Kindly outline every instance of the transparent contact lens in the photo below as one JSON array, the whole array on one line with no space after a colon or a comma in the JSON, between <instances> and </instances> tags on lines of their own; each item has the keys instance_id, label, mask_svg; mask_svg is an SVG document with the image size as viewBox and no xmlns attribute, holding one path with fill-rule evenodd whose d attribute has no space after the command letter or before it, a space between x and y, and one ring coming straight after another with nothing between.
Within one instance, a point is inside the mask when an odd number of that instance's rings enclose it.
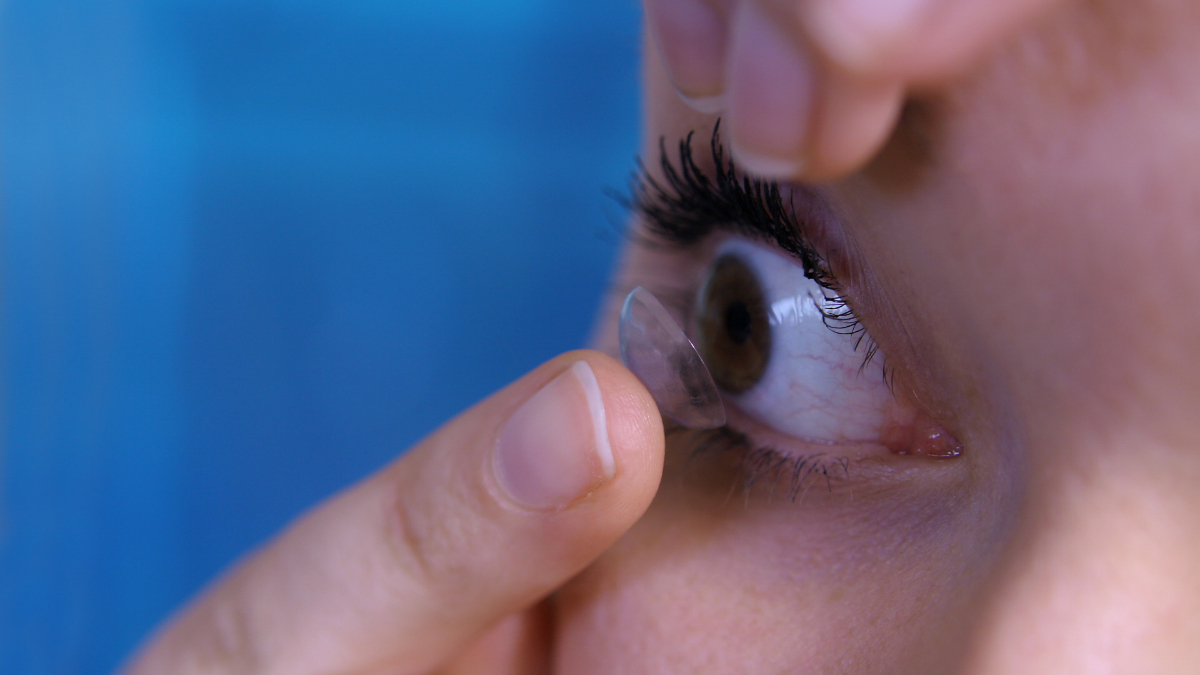
<instances>
[{"instance_id":1,"label":"transparent contact lens","mask_svg":"<svg viewBox=\"0 0 1200 675\"><path fill-rule=\"evenodd\" d=\"M719 392L709 371L692 343L667 311L652 293L640 286L633 289L625 299L619 321L619 342L623 362L649 390L663 415L685 427L697 429L712 429L726 425L726 415Z\"/></svg>"}]
</instances>

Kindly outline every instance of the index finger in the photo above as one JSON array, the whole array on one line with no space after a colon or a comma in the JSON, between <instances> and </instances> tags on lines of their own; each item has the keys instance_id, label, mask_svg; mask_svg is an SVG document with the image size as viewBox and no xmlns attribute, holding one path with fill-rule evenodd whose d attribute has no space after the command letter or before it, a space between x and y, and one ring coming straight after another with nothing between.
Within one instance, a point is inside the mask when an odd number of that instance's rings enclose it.
<instances>
[{"instance_id":1,"label":"index finger","mask_svg":"<svg viewBox=\"0 0 1200 675\"><path fill-rule=\"evenodd\" d=\"M664 441L662 422L653 399L635 377L611 358L596 352L573 352L552 360L445 425L398 461L315 509L228 574L162 631L131 664L127 675L154 673L407 673L428 671L443 663L490 624L539 600L576 573L608 547L643 513L656 491L661 472Z\"/></svg>"}]
</instances>

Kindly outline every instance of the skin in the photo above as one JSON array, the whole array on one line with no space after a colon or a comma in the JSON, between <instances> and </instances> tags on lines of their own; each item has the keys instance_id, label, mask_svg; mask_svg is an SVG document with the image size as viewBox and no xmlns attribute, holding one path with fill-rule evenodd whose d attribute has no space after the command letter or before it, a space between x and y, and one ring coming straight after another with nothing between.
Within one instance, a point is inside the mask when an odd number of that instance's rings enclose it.
<instances>
[{"instance_id":1,"label":"skin","mask_svg":"<svg viewBox=\"0 0 1200 675\"><path fill-rule=\"evenodd\" d=\"M898 372L901 394L909 393L964 442L965 455L950 462L892 457L888 472L860 472L830 492L812 491L800 506L758 491L729 504L730 465L685 462L686 449L669 446L663 486L644 519L559 596L558 672L648 672L863 673L1193 672L1200 655L1200 523L1198 422L1200 315L1190 309L1200 294L1200 197L1200 135L1194 121L1200 106L1200 53L1194 39L1200 15L1189 3L1094 2L1064 6L1022 30L968 76L915 98L890 143L866 169L815 190L837 215L825 244L849 251L841 267L858 314ZM656 157L655 139L711 128L712 120L682 105L659 61L647 65L647 156ZM630 284L686 278L699 262L659 250L635 249L621 272Z\"/></svg>"},{"instance_id":2,"label":"skin","mask_svg":"<svg viewBox=\"0 0 1200 675\"><path fill-rule=\"evenodd\" d=\"M447 423L392 464L313 509L239 564L161 627L122 671L130 675L213 673L409 673L442 672L498 673L537 672L546 657L545 619L537 608L522 613L578 572L623 533L645 509L658 484L663 454L663 427L652 398L632 374L609 356L592 351L577 351L558 356ZM611 477L586 487L587 493L551 508L529 508L503 487L492 460L502 428L522 404L581 360L593 370L607 415L606 428L616 470ZM593 436L590 420L577 431Z\"/></svg>"},{"instance_id":3,"label":"skin","mask_svg":"<svg viewBox=\"0 0 1200 675\"><path fill-rule=\"evenodd\" d=\"M742 489L733 452L691 457L688 433L665 436L652 400L634 376L601 352L574 352L554 359L450 422L391 465L305 515L178 613L130 660L126 674L165 673L1053 673L1185 673L1200 661L1200 428L1199 312L1200 260L1200 68L1200 11L1185 0L1101 0L1054 3L986 3L945 3L958 31L970 44L940 51L918 31L891 35L847 73L890 64L910 103L870 164L831 165L805 195L829 215L811 235L827 255L858 315L896 371L896 391L963 442L962 456L942 460L877 452L854 458L845 477L806 489L795 503L765 480ZM580 359L590 364L600 387L617 471L579 497L554 509L528 508L497 488L490 458L504 424L524 401ZM653 20L646 39L646 158L656 158L658 137L706 136L716 117L693 110L678 96ZM687 252L630 247L616 287L690 284L702 273L714 241ZM763 2L801 19L776 18L780 31L845 60L809 23L818 3ZM611 354L617 293L607 308L597 346ZM741 112L730 103L734 142Z\"/></svg>"},{"instance_id":4,"label":"skin","mask_svg":"<svg viewBox=\"0 0 1200 675\"><path fill-rule=\"evenodd\" d=\"M645 0L646 15L665 74L686 101L702 113L723 110L730 149L743 168L759 175L798 180L829 180L860 167L887 139L910 88L941 86L972 70L989 51L1016 29L1064 2L1060 0L745 0Z\"/></svg>"}]
</instances>

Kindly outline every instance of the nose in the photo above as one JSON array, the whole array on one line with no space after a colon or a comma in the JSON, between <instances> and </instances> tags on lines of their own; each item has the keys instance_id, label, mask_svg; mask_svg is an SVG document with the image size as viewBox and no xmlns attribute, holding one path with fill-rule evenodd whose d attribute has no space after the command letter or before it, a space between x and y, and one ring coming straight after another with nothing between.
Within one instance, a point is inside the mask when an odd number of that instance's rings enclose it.
<instances>
[{"instance_id":1,"label":"nose","mask_svg":"<svg viewBox=\"0 0 1200 675\"><path fill-rule=\"evenodd\" d=\"M1135 446L1115 449L1112 453L1081 452L1075 466L1048 472L1031 482L1025 509L1006 560L992 586L971 643L964 672L972 675L1200 673L1200 471L1200 448L1155 448Z\"/></svg>"}]
</instances>

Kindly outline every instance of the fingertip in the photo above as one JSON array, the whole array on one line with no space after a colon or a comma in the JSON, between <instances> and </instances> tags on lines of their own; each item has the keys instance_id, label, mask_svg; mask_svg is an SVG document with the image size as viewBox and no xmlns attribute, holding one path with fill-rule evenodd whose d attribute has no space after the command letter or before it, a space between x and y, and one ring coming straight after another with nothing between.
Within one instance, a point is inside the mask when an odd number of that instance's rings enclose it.
<instances>
[{"instance_id":1,"label":"fingertip","mask_svg":"<svg viewBox=\"0 0 1200 675\"><path fill-rule=\"evenodd\" d=\"M829 59L845 69L860 73L875 73L888 67L889 60L913 32L914 28L925 15L931 2L923 0L815 0L800 6L808 33Z\"/></svg>"},{"instance_id":2,"label":"fingertip","mask_svg":"<svg viewBox=\"0 0 1200 675\"><path fill-rule=\"evenodd\" d=\"M541 554L539 565L553 567L565 578L576 573L624 534L642 515L653 500L661 480L665 444L664 425L655 402L642 383L616 359L597 351L579 350L560 355L544 366L545 370L560 376L588 370L594 378L603 404L605 428L613 462L613 473L606 479L595 482L586 492L556 508L529 511L518 508L512 537L525 537Z\"/></svg>"},{"instance_id":3,"label":"fingertip","mask_svg":"<svg viewBox=\"0 0 1200 675\"><path fill-rule=\"evenodd\" d=\"M615 501L621 504L613 513L626 514L644 509L652 499L661 474L665 444L663 422L651 395L637 377L611 356L592 350L576 350L555 357L493 399L521 401L514 409L510 403L495 408L495 400L485 403L486 409L508 416L500 426L490 462L495 480L484 480L485 491L494 493L494 499L507 508L568 514L565 527L595 528L584 522L599 518L599 531L608 532L631 525L633 520L608 515ZM497 490L486 489L487 484L497 486Z\"/></svg>"},{"instance_id":4,"label":"fingertip","mask_svg":"<svg viewBox=\"0 0 1200 675\"><path fill-rule=\"evenodd\" d=\"M804 159L811 143L811 127L813 106L817 92L817 71L805 48L790 35L789 30L750 1L739 5L734 14L727 79L729 80L727 126L731 147L741 168L762 178L790 178L804 170Z\"/></svg>"},{"instance_id":5,"label":"fingertip","mask_svg":"<svg viewBox=\"0 0 1200 675\"><path fill-rule=\"evenodd\" d=\"M691 96L676 88L676 91L682 101L689 107L695 111L707 115L714 115L719 113L724 110L726 106L724 93L719 94L700 96Z\"/></svg>"},{"instance_id":6,"label":"fingertip","mask_svg":"<svg viewBox=\"0 0 1200 675\"><path fill-rule=\"evenodd\" d=\"M707 114L718 111L722 107L723 69L727 38L726 19L704 0L648 0L644 3L647 27L670 79L683 100L698 111Z\"/></svg>"},{"instance_id":7,"label":"fingertip","mask_svg":"<svg viewBox=\"0 0 1200 675\"><path fill-rule=\"evenodd\" d=\"M889 138L897 122L904 99L904 87L899 81L875 82L857 80L843 73L828 76L820 101L813 144L808 165L804 167L804 179L812 181L828 181L838 179L865 166Z\"/></svg>"},{"instance_id":8,"label":"fingertip","mask_svg":"<svg viewBox=\"0 0 1200 675\"><path fill-rule=\"evenodd\" d=\"M653 397L641 382L616 359L598 351L582 350L564 356L587 362L599 386L603 399L609 441L615 469L611 481L602 489L619 491L630 501L648 504L657 488L662 469L665 440L663 421Z\"/></svg>"},{"instance_id":9,"label":"fingertip","mask_svg":"<svg viewBox=\"0 0 1200 675\"><path fill-rule=\"evenodd\" d=\"M740 169L759 178L784 180L804 177L808 163L804 157L798 155L789 157L775 157L744 149L736 140L730 140L730 149L733 160Z\"/></svg>"}]
</instances>

